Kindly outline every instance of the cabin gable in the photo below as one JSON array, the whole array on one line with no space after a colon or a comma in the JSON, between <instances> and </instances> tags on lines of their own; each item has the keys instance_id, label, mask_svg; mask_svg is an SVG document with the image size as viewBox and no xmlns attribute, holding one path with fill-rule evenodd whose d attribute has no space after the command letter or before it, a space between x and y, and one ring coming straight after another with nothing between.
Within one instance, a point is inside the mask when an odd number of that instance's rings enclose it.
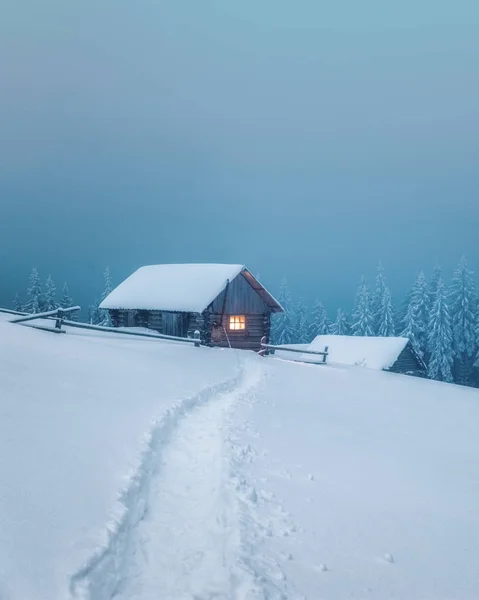
<instances>
[{"instance_id":1,"label":"cabin gable","mask_svg":"<svg viewBox=\"0 0 479 600\"><path fill-rule=\"evenodd\" d=\"M399 355L396 362L387 370L395 373L408 374L416 376L426 376L426 370L423 362L416 353L413 348L411 342L408 343Z\"/></svg>"},{"instance_id":2,"label":"cabin gable","mask_svg":"<svg viewBox=\"0 0 479 600\"><path fill-rule=\"evenodd\" d=\"M224 290L215 298L211 304L211 313L218 314L224 313L232 315L249 314L263 314L271 309L265 301L251 285L242 273L241 273L228 283Z\"/></svg>"}]
</instances>

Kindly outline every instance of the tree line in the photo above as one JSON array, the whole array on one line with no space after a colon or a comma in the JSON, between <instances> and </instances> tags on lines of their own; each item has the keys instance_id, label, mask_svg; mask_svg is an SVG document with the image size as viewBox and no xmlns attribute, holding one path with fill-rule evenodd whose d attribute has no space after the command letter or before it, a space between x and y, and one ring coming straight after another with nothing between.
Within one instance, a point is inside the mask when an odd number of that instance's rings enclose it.
<instances>
[{"instance_id":1,"label":"tree line","mask_svg":"<svg viewBox=\"0 0 479 600\"><path fill-rule=\"evenodd\" d=\"M19 312L32 313L32 314L45 312L61 308L69 308L75 305L73 300L70 294L68 285L65 281L62 287L61 294L58 296L56 286L50 274L43 283L37 269L33 268L29 277L29 282L24 299L17 293L13 302L14 309ZM104 270L103 276L104 282L102 294L89 306L86 321L94 325L111 326L111 322L109 312L105 310L101 310L99 306L103 299L110 294L113 288L109 267ZM79 317L73 312L68 319L76 320Z\"/></svg>"},{"instance_id":2,"label":"tree line","mask_svg":"<svg viewBox=\"0 0 479 600\"><path fill-rule=\"evenodd\" d=\"M467 260L463 256L454 271L451 283L446 285L440 267L436 267L429 282L422 270L399 308L395 307L382 264L378 266L374 289L370 289L363 276L358 286L351 316L340 307L337 311L334 320L330 320L323 304L317 300L309 312L303 301L293 303L286 278L281 281L278 299L285 311L274 316L271 334L272 342L276 344L309 343L318 335L393 336L398 335L409 339L414 349L426 364L429 378L468 385L473 382L473 368L479 349L479 329L478 298L472 272L468 267Z\"/></svg>"}]
</instances>

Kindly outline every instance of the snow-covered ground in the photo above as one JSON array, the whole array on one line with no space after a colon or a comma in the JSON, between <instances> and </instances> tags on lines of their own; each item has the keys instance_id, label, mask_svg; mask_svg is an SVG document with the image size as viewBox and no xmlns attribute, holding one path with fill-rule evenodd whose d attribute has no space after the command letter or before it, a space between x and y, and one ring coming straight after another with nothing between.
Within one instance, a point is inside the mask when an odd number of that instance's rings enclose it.
<instances>
[{"instance_id":1,"label":"snow-covered ground","mask_svg":"<svg viewBox=\"0 0 479 600\"><path fill-rule=\"evenodd\" d=\"M476 599L479 586L478 460L479 390L356 368L304 364L238 351L198 348L175 343L72 330L61 336L0 322L0 598L8 600L54 600L72 598L103 600L302 598L315 599Z\"/></svg>"}]
</instances>

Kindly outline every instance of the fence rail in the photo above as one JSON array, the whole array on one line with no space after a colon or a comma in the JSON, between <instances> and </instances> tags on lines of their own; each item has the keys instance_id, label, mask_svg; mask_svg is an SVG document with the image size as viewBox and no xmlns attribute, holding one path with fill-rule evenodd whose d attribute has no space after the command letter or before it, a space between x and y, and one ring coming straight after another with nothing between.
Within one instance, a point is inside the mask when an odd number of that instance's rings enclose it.
<instances>
[{"instance_id":1,"label":"fence rail","mask_svg":"<svg viewBox=\"0 0 479 600\"><path fill-rule=\"evenodd\" d=\"M179 342L192 343L196 346L200 346L200 332L195 330L194 337L187 337L187 338L157 333L151 333L135 331L130 331L125 328L119 328L109 327L65 320L63 324L69 327L98 331L108 332L116 334L127 335L138 337L153 338Z\"/></svg>"},{"instance_id":2,"label":"fence rail","mask_svg":"<svg viewBox=\"0 0 479 600\"><path fill-rule=\"evenodd\" d=\"M282 351L302 354L317 355L322 357L322 364L326 363L329 352L329 347L326 345L324 351L316 351L304 349L295 348L284 346L280 346L268 344L261 341L261 347L263 351L264 349L263 355L267 350L270 354L274 355L276 351Z\"/></svg>"},{"instance_id":3,"label":"fence rail","mask_svg":"<svg viewBox=\"0 0 479 600\"><path fill-rule=\"evenodd\" d=\"M164 334L133 331L127 329L102 326L72 321L65 318L65 317L82 309L78 306L66 308L60 308L53 310L40 313L27 313L0 308L0 312L17 316L9 322L19 324L28 324L27 326L45 331L56 333L64 333L67 331L61 327L64 325L73 328L118 334L144 338L149 338L193 344L196 348L201 345L200 333L197 329L191 337L168 336ZM55 323L53 327L41 324L31 324L29 322L42 319L49 321L54 319Z\"/></svg>"}]
</instances>

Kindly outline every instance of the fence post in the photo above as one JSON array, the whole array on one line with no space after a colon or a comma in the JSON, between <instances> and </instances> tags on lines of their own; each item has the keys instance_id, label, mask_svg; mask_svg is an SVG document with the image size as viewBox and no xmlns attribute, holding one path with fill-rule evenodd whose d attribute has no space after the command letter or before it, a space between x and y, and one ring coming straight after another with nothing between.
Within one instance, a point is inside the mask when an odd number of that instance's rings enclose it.
<instances>
[{"instance_id":1,"label":"fence post","mask_svg":"<svg viewBox=\"0 0 479 600\"><path fill-rule=\"evenodd\" d=\"M260 349L258 353L259 355L264 357L267 353L267 349L262 346L267 343L267 339L266 336L263 336L260 341Z\"/></svg>"},{"instance_id":2,"label":"fence post","mask_svg":"<svg viewBox=\"0 0 479 600\"><path fill-rule=\"evenodd\" d=\"M327 346L325 346L325 348L323 358L323 363L326 363L329 347Z\"/></svg>"},{"instance_id":3,"label":"fence post","mask_svg":"<svg viewBox=\"0 0 479 600\"><path fill-rule=\"evenodd\" d=\"M200 347L200 332L199 330L195 330L193 336L195 341L194 344L195 347Z\"/></svg>"},{"instance_id":4,"label":"fence post","mask_svg":"<svg viewBox=\"0 0 479 600\"><path fill-rule=\"evenodd\" d=\"M55 323L55 328L59 330L61 330L63 322L64 316L64 312L62 308L58 308L57 315Z\"/></svg>"}]
</instances>

